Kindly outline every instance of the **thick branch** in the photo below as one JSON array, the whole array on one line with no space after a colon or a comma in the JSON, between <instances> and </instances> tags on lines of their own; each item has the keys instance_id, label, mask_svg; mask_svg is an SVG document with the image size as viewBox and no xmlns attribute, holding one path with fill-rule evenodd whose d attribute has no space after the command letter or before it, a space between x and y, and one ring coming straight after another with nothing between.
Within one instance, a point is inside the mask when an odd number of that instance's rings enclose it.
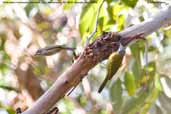
<instances>
[{"instance_id":1,"label":"thick branch","mask_svg":"<svg viewBox=\"0 0 171 114\"><path fill-rule=\"evenodd\" d=\"M102 35L91 44L86 47L84 51L72 66L71 66L60 76L46 93L45 93L35 102L33 106L21 114L43 114L48 111L51 107L65 95L72 87L77 85L88 72L91 68L92 68L97 64L108 57L112 52L117 50L118 48L118 43L115 43L116 38L119 38L117 33L103 33ZM171 22L171 8L169 8L162 11L157 15L153 18L138 25L133 26L126 29L120 32L119 35L123 38L127 38L131 36L133 36L140 33L144 33L146 35L150 34L158 29L162 26Z\"/></svg>"}]
</instances>

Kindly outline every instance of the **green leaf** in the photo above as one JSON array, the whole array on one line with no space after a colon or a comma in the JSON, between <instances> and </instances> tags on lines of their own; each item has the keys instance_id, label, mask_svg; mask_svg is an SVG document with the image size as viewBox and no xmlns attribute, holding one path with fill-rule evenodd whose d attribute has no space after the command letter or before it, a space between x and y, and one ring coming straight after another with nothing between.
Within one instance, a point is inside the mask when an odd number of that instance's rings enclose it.
<instances>
[{"instance_id":1,"label":"green leaf","mask_svg":"<svg viewBox=\"0 0 171 114\"><path fill-rule=\"evenodd\" d=\"M160 82L160 76L157 74L155 74L152 87L151 91L148 93L150 93L145 101L145 102L142 108L141 107L141 112L139 113L143 114L146 114L150 108L156 100L158 97L162 89Z\"/></svg>"},{"instance_id":2,"label":"green leaf","mask_svg":"<svg viewBox=\"0 0 171 114\"><path fill-rule=\"evenodd\" d=\"M29 18L29 15L32 9L36 6L38 5L33 3L29 3L24 7L26 8L24 8L27 15Z\"/></svg>"},{"instance_id":3,"label":"green leaf","mask_svg":"<svg viewBox=\"0 0 171 114\"><path fill-rule=\"evenodd\" d=\"M66 1L66 2L63 8L64 10L68 10L72 8L75 4L75 3L81 1L79 0L70 0Z\"/></svg>"},{"instance_id":4,"label":"green leaf","mask_svg":"<svg viewBox=\"0 0 171 114\"><path fill-rule=\"evenodd\" d=\"M84 40L92 33L95 28L96 24L96 20L97 14L99 7L102 2L102 0L98 0L97 4L88 4L84 6L81 14L80 19L79 29L81 36L83 39ZM101 9L103 8L102 6Z\"/></svg>"},{"instance_id":5,"label":"green leaf","mask_svg":"<svg viewBox=\"0 0 171 114\"><path fill-rule=\"evenodd\" d=\"M132 72L128 72L128 70L125 74L124 79L124 83L127 91L130 96L131 96L135 95L136 91L136 87L135 78Z\"/></svg>"},{"instance_id":6,"label":"green leaf","mask_svg":"<svg viewBox=\"0 0 171 114\"><path fill-rule=\"evenodd\" d=\"M141 74L141 67L137 61L135 60L133 60L133 62L131 66L131 70L132 70L134 77L135 75L135 79L138 83L139 81L140 80L142 75ZM140 83L135 84L138 86L140 86L138 84Z\"/></svg>"},{"instance_id":7,"label":"green leaf","mask_svg":"<svg viewBox=\"0 0 171 114\"><path fill-rule=\"evenodd\" d=\"M149 64L143 67L145 68L142 68L142 73L140 74L142 74L140 78L140 80L136 81L141 85L147 84L153 80L154 80L154 77L156 73L156 67L155 62L151 61L153 62L147 63Z\"/></svg>"},{"instance_id":8,"label":"green leaf","mask_svg":"<svg viewBox=\"0 0 171 114\"><path fill-rule=\"evenodd\" d=\"M66 108L68 111L69 112L73 110L75 108L74 103L75 102L72 102L69 98L65 98L64 101L64 102L67 107Z\"/></svg>"},{"instance_id":9,"label":"green leaf","mask_svg":"<svg viewBox=\"0 0 171 114\"><path fill-rule=\"evenodd\" d=\"M160 75L156 74L155 79L154 78L155 82L154 83L156 88L161 91L162 91L162 88L160 80Z\"/></svg>"},{"instance_id":10,"label":"green leaf","mask_svg":"<svg viewBox=\"0 0 171 114\"><path fill-rule=\"evenodd\" d=\"M138 97L132 97L125 102L123 108L121 112L121 114L134 114L139 112L140 107L143 103L144 102L146 97L147 97L147 92L145 92L141 93Z\"/></svg>"},{"instance_id":11,"label":"green leaf","mask_svg":"<svg viewBox=\"0 0 171 114\"><path fill-rule=\"evenodd\" d=\"M147 67L147 71L150 76L154 76L156 72L156 62L154 61L152 61L148 63Z\"/></svg>"},{"instance_id":12,"label":"green leaf","mask_svg":"<svg viewBox=\"0 0 171 114\"><path fill-rule=\"evenodd\" d=\"M142 114L146 114L150 108L156 100L158 98L159 94L162 91L157 87L156 86L155 82L159 80L159 76L158 78L159 75L155 75L155 76L154 80L151 81L147 87L149 88L146 90L142 89L139 94L138 96L134 97L132 97L125 102L121 114L135 114L137 113Z\"/></svg>"},{"instance_id":13,"label":"green leaf","mask_svg":"<svg viewBox=\"0 0 171 114\"><path fill-rule=\"evenodd\" d=\"M78 101L82 107L86 106L88 101L87 97L85 96L80 95L79 97L78 95Z\"/></svg>"},{"instance_id":14,"label":"green leaf","mask_svg":"<svg viewBox=\"0 0 171 114\"><path fill-rule=\"evenodd\" d=\"M9 71L9 67L5 64L1 63L3 64L0 64L0 72L4 75L6 75Z\"/></svg>"},{"instance_id":15,"label":"green leaf","mask_svg":"<svg viewBox=\"0 0 171 114\"><path fill-rule=\"evenodd\" d=\"M120 79L119 79L114 83L113 83L111 88L110 89L110 97L113 103L112 102L113 107L113 111L114 109L116 114L119 113L120 109L121 111L122 101L123 103L122 93L122 88L121 84L122 84Z\"/></svg>"},{"instance_id":16,"label":"green leaf","mask_svg":"<svg viewBox=\"0 0 171 114\"><path fill-rule=\"evenodd\" d=\"M4 0L4 2L11 2L13 0Z\"/></svg>"},{"instance_id":17,"label":"green leaf","mask_svg":"<svg viewBox=\"0 0 171 114\"><path fill-rule=\"evenodd\" d=\"M139 0L121 0L124 4L128 6L133 8L134 7L135 7L138 1Z\"/></svg>"},{"instance_id":18,"label":"green leaf","mask_svg":"<svg viewBox=\"0 0 171 114\"><path fill-rule=\"evenodd\" d=\"M140 81L142 74L142 70L141 59L141 55L144 51L145 50L145 46L143 41L137 41L137 42L133 44L130 46L131 52L134 58L133 57L133 62L131 66L132 71L135 77L135 80L138 82ZM138 84L140 83L136 83Z\"/></svg>"},{"instance_id":19,"label":"green leaf","mask_svg":"<svg viewBox=\"0 0 171 114\"><path fill-rule=\"evenodd\" d=\"M122 31L120 30L124 29L125 18L124 15L120 15L117 22L118 22L118 31Z\"/></svg>"},{"instance_id":20,"label":"green leaf","mask_svg":"<svg viewBox=\"0 0 171 114\"><path fill-rule=\"evenodd\" d=\"M117 0L106 0L108 4L114 2L119 1Z\"/></svg>"},{"instance_id":21,"label":"green leaf","mask_svg":"<svg viewBox=\"0 0 171 114\"><path fill-rule=\"evenodd\" d=\"M120 15L121 15L121 11L128 9L125 5L122 4L120 4L120 2L117 2L111 6L111 9L108 9L108 12L109 12L110 16L112 16L113 20L118 20ZM111 9L113 9L111 10ZM112 13L112 14L111 14Z\"/></svg>"},{"instance_id":22,"label":"green leaf","mask_svg":"<svg viewBox=\"0 0 171 114\"><path fill-rule=\"evenodd\" d=\"M127 10L128 8L128 7L124 5L119 2L116 2L115 0L115 2L111 4L109 2L107 8L108 9L106 9L108 14L107 18L108 16L108 22L110 22L110 24L115 25L113 24L117 24L117 31L121 31L124 27L125 23L125 18L123 14L121 13L123 10Z\"/></svg>"},{"instance_id":23,"label":"green leaf","mask_svg":"<svg viewBox=\"0 0 171 114\"><path fill-rule=\"evenodd\" d=\"M85 32L86 33L90 31L94 29L91 28L93 28L91 24L94 20L95 23L95 13L94 8L95 6L91 4L92 5L86 5L83 9L82 13L81 14L79 28L81 36L82 38L84 34L85 36Z\"/></svg>"},{"instance_id":24,"label":"green leaf","mask_svg":"<svg viewBox=\"0 0 171 114\"><path fill-rule=\"evenodd\" d=\"M130 46L131 52L135 59L138 61L139 65L141 65L140 56L141 53L144 53L145 49L145 45L143 41L141 40L138 41Z\"/></svg>"}]
</instances>

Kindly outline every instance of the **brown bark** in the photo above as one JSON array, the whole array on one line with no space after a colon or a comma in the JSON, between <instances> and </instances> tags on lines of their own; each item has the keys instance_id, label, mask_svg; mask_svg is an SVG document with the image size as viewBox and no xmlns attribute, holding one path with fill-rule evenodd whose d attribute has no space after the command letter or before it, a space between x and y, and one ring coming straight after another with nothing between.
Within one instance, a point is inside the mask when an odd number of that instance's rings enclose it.
<instances>
[{"instance_id":1,"label":"brown bark","mask_svg":"<svg viewBox=\"0 0 171 114\"><path fill-rule=\"evenodd\" d=\"M38 99L43 93L43 90L40 85L40 81L37 77L33 72L33 70L31 66L32 65L28 65L28 67L25 71L23 70L19 67L21 65L17 65L19 66L15 69L15 73L16 73L19 84L19 86L22 92L22 89L26 89L32 98L34 100Z\"/></svg>"}]
</instances>

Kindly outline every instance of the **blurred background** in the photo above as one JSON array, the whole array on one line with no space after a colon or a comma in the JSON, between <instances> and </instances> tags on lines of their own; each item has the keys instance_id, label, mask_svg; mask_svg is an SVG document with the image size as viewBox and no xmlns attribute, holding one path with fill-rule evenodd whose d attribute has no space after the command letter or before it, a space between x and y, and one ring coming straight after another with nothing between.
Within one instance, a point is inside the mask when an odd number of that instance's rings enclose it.
<instances>
[{"instance_id":1,"label":"blurred background","mask_svg":"<svg viewBox=\"0 0 171 114\"><path fill-rule=\"evenodd\" d=\"M51 45L65 45L68 47L76 48L76 55L82 52L85 46L86 39L94 29L96 25L97 12L102 0L91 0L87 3L83 0L65 0L67 3L51 3L47 4L44 2L61 2L64 0L49 0L39 1L45 3L32 3L35 2L40 2L35 0L28 0L27 3L6 3L9 2L16 2L16 0L1 0L0 5L0 114L14 114L16 108L21 107L22 111L33 105L33 104L53 83L73 62L73 53L65 50L59 52L51 56L35 56L35 52L39 49ZM107 72L106 69L106 60L94 67L70 95L65 97L56 104L59 109L61 114L144 114L171 114L171 54L171 27L167 26L163 28L161 28L147 37L147 41L138 41L127 48L125 57L122 66L119 70L116 75L100 94L97 91ZM92 38L91 42L104 31L111 32L120 31L127 27L141 23L154 15L162 9L167 7L167 4L163 3L149 3L153 0L104 0L98 19L97 32ZM148 63L146 63L145 55L148 55ZM80 1L83 3L75 3Z\"/></svg>"}]
</instances>

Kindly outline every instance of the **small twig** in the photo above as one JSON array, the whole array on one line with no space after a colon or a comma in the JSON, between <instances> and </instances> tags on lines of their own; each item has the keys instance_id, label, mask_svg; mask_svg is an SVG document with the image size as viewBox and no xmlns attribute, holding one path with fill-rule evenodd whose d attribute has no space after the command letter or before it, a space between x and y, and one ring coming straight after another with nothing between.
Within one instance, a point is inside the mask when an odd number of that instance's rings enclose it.
<instances>
[{"instance_id":1,"label":"small twig","mask_svg":"<svg viewBox=\"0 0 171 114\"><path fill-rule=\"evenodd\" d=\"M169 3L161 1L159 1L147 0L148 3L158 4L162 4L163 3L169 5Z\"/></svg>"},{"instance_id":2,"label":"small twig","mask_svg":"<svg viewBox=\"0 0 171 114\"><path fill-rule=\"evenodd\" d=\"M9 91L14 91L18 93L20 92L18 89L10 86L4 85L0 85L0 88L5 89Z\"/></svg>"},{"instance_id":3,"label":"small twig","mask_svg":"<svg viewBox=\"0 0 171 114\"><path fill-rule=\"evenodd\" d=\"M75 89L79 83L78 84L77 84L72 88L71 89L67 94L68 97ZM82 81L84 77L82 76L81 75L80 80L79 82L81 82Z\"/></svg>"},{"instance_id":4,"label":"small twig","mask_svg":"<svg viewBox=\"0 0 171 114\"><path fill-rule=\"evenodd\" d=\"M97 31L98 22L98 18L100 13L100 10L105 0L103 0L98 9L96 18L96 22L94 30L87 39L86 44L87 45L88 45L91 39Z\"/></svg>"},{"instance_id":5,"label":"small twig","mask_svg":"<svg viewBox=\"0 0 171 114\"><path fill-rule=\"evenodd\" d=\"M67 94L68 97L73 91L74 91L77 86L75 86L72 88L71 89Z\"/></svg>"},{"instance_id":6,"label":"small twig","mask_svg":"<svg viewBox=\"0 0 171 114\"><path fill-rule=\"evenodd\" d=\"M145 66L149 65L148 64L148 49L149 45L148 47L148 41L146 39L145 44L145 50L144 54L145 62Z\"/></svg>"}]
</instances>

